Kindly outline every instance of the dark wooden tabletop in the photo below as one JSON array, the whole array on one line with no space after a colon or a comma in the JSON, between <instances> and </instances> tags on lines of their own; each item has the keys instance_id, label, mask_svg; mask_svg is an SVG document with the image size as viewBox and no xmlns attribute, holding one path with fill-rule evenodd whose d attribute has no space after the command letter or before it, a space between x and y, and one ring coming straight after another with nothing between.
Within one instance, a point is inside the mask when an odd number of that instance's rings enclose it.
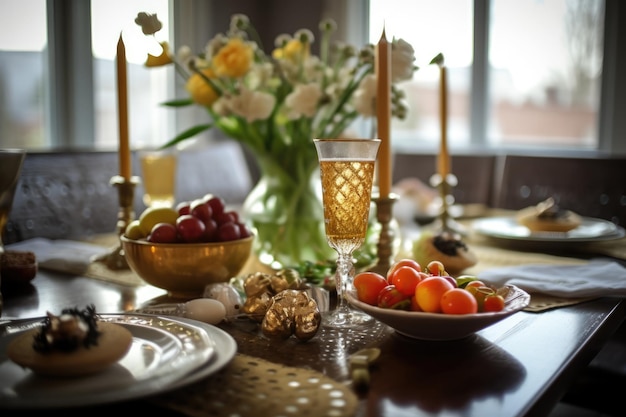
<instances>
[{"instance_id":1,"label":"dark wooden tabletop","mask_svg":"<svg viewBox=\"0 0 626 417\"><path fill-rule=\"evenodd\" d=\"M256 325L238 322L219 325L236 339L239 352L290 366L316 369L339 381L346 381L349 376L345 356L367 346L378 346L382 354L371 371L371 384L368 391L360 395L359 416L422 416L444 414L448 416L538 416L547 414L564 393L573 377L584 368L626 316L626 302L616 298L602 298L570 306L537 313L520 312L465 339L446 342L419 341L402 336L380 323L364 332L350 331L322 330L307 343L271 341L261 336ZM84 277L78 277L40 270L32 285L18 290L5 290L3 318L12 317L20 318L37 317L70 306L82 306L93 302L99 312L107 313L130 311L163 299L165 291L150 286L128 287ZM139 406L166 416L170 410L157 409L145 399L127 403L99 406L97 410L114 412L128 410L128 405ZM69 414L83 415L91 409L68 409Z\"/></svg>"}]
</instances>

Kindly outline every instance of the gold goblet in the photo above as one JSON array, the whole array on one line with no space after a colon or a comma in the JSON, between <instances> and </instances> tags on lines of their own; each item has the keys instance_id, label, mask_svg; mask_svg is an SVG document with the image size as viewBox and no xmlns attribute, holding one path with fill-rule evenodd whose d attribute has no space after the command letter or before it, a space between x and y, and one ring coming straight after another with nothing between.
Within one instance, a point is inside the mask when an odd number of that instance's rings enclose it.
<instances>
[{"instance_id":1,"label":"gold goblet","mask_svg":"<svg viewBox=\"0 0 626 417\"><path fill-rule=\"evenodd\" d=\"M345 293L353 287L354 271L352 253L364 243L368 224L374 169L376 157L380 143L380 139L314 139L320 165L323 197L325 229L328 243L337 253L337 270L335 277L338 303L336 308L325 315L323 322L326 327L344 328L358 326L373 319L366 314L351 308L345 298Z\"/></svg>"}]
</instances>

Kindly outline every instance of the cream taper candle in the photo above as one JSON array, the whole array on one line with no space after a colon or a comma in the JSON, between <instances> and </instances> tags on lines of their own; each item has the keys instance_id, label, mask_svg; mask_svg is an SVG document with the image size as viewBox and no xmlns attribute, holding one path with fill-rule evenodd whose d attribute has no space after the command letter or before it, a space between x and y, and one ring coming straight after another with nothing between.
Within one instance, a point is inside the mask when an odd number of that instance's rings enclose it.
<instances>
[{"instance_id":1,"label":"cream taper candle","mask_svg":"<svg viewBox=\"0 0 626 417\"><path fill-rule=\"evenodd\" d=\"M120 175L128 181L131 176L131 160L129 139L128 126L127 84L127 65L124 44L121 33L119 39L117 46L117 82L118 104L119 141L119 163Z\"/></svg>"},{"instance_id":2,"label":"cream taper candle","mask_svg":"<svg viewBox=\"0 0 626 417\"><path fill-rule=\"evenodd\" d=\"M440 67L440 112L441 134L441 140L437 163L439 173L443 180L450 172L450 157L447 145L447 115L448 111L447 104L447 71L445 66L441 62Z\"/></svg>"},{"instance_id":3,"label":"cream taper candle","mask_svg":"<svg viewBox=\"0 0 626 417\"><path fill-rule=\"evenodd\" d=\"M381 141L380 147L378 153L378 181L379 193L381 198L387 198L390 194L392 182L392 165L390 125L391 121L391 44L387 41L384 28L381 37L376 47L376 59L375 57L377 85L376 100L377 130L378 137Z\"/></svg>"}]
</instances>

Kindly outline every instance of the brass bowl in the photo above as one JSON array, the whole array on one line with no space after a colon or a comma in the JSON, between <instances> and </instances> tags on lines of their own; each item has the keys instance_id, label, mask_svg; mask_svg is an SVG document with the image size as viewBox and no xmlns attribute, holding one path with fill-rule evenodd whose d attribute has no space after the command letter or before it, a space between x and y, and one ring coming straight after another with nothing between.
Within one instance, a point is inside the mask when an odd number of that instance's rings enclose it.
<instances>
[{"instance_id":1,"label":"brass bowl","mask_svg":"<svg viewBox=\"0 0 626 417\"><path fill-rule=\"evenodd\" d=\"M208 284L226 282L239 273L249 258L251 252L254 236L233 241L204 243L151 243L144 240L133 240L121 235L122 248L126 259L131 269L136 273L148 284L167 290L171 297L180 298L196 298L202 296L205 288Z\"/></svg>"}]
</instances>

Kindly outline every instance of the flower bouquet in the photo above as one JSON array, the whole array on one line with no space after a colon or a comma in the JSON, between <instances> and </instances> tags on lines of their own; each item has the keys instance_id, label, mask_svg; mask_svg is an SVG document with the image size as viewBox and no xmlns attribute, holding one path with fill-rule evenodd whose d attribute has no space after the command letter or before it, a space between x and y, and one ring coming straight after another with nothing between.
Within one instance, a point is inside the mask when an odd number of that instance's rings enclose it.
<instances>
[{"instance_id":1,"label":"flower bouquet","mask_svg":"<svg viewBox=\"0 0 626 417\"><path fill-rule=\"evenodd\" d=\"M369 44L358 50L350 45L330 41L336 25L332 20L325 20L319 25L321 40L319 57L311 53L311 46L316 38L310 30L302 29L291 35L282 34L276 38L273 51L269 54L265 52L254 27L245 15L232 15L229 31L215 35L200 53L193 55L188 47L181 47L176 55L171 53L167 41L158 41L155 34L163 27L155 15L140 12L135 20L146 35L154 36L163 48L160 56L148 55L146 66L150 67L173 64L185 79L188 98L165 102L165 106L178 107L196 105L204 107L208 114L208 122L185 130L162 147L171 147L208 129L217 129L246 146L257 159L262 177L244 203L243 213L256 230L255 251L262 262L276 268L298 265L305 261L325 261L334 255L325 238L318 174L319 165L313 139L345 136L356 119L375 116L376 77L374 73L374 46ZM416 68L413 48L406 41L393 39L392 44L392 115L403 119L407 112L403 93L396 84L411 79Z\"/></svg>"}]
</instances>

